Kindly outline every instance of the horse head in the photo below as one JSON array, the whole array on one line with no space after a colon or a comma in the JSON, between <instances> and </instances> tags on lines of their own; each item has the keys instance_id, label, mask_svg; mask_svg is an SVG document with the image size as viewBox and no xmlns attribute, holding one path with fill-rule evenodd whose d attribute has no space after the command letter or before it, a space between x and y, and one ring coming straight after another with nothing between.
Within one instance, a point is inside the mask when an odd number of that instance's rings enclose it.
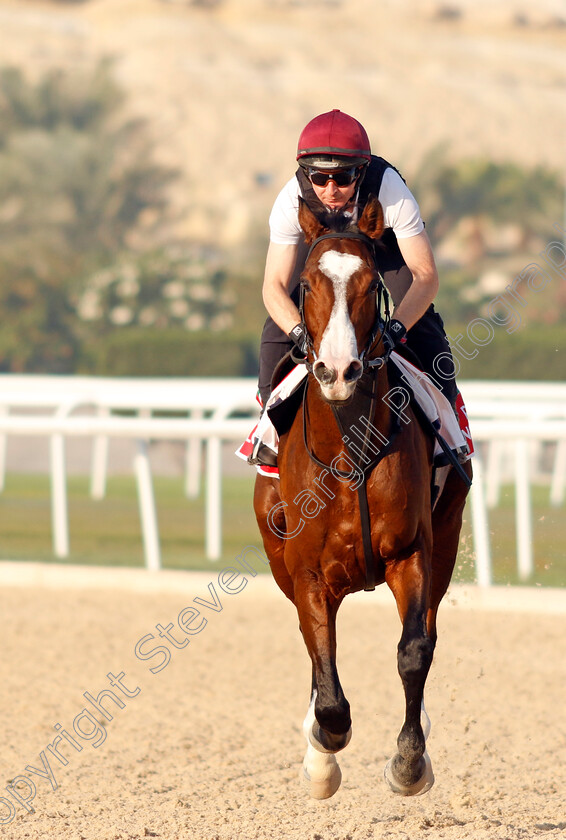
<instances>
[{"instance_id":1,"label":"horse head","mask_svg":"<svg viewBox=\"0 0 566 840\"><path fill-rule=\"evenodd\" d=\"M378 318L376 290L380 281L374 257L374 242L380 238L384 228L382 207L377 198L373 195L368 201L361 217L355 226L344 213L331 213L321 222L301 199L299 209L299 221L310 249L301 278L303 297L302 315L312 343L313 373L320 386L323 397L330 402L343 402L351 397L364 370L363 357L370 349L375 337Z\"/></svg>"}]
</instances>

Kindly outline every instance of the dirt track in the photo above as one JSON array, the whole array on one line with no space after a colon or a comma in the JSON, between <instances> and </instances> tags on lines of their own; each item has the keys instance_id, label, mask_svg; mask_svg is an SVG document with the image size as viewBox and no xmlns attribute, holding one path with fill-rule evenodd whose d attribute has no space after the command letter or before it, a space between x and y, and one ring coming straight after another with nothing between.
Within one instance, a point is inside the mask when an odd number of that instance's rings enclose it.
<instances>
[{"instance_id":1,"label":"dirt track","mask_svg":"<svg viewBox=\"0 0 566 840\"><path fill-rule=\"evenodd\" d=\"M400 799L389 793L382 779L383 765L393 751L402 715L402 693L394 659L400 626L387 591L350 598L342 607L339 626L340 675L353 712L354 737L340 759L344 784L334 798L323 803L306 799L297 777L304 749L300 727L308 703L310 670L292 607L265 577L252 579L240 594L222 594L215 573L158 577L150 592L142 572L117 573L110 588L98 582L96 571L66 575L66 588L49 573L40 585L13 586L0 568L3 625L0 818L6 820L0 835L15 839L134 840L145 837L214 839L324 840L473 838L490 840L565 836L566 830L566 720L564 714L565 593L559 593L556 615L543 605L540 612L481 610L459 591L451 593L441 615L439 645L428 685L427 708L433 724L429 745L437 785L424 798ZM180 642L191 640L182 650L167 642L172 659L156 652L144 661L136 657L134 647L160 623ZM36 782L35 813L27 813L4 788L29 765L44 774L25 773ZM205 614L209 622L190 638L178 628L178 615L198 597L214 603L207 586L212 580L223 609L198 605L202 613L187 626L196 629ZM101 729L102 714L82 695L110 689L109 672L120 682L111 689L125 706L120 709L108 694L100 700L114 719ZM54 743L58 723L83 751L78 752L69 739ZM162 639L144 641L137 650L147 656ZM68 761L66 766L45 748L53 744ZM51 768L58 789L53 790L47 767Z\"/></svg>"}]
</instances>

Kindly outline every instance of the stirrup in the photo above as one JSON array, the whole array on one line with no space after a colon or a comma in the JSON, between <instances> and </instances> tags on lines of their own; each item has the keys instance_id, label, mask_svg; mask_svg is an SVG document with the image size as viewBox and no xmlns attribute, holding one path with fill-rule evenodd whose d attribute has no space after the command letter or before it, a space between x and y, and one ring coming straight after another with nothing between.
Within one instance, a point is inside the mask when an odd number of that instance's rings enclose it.
<instances>
[{"instance_id":1,"label":"stirrup","mask_svg":"<svg viewBox=\"0 0 566 840\"><path fill-rule=\"evenodd\" d=\"M465 444L456 450L457 457L460 464L466 463L470 458L470 450L467 444Z\"/></svg>"},{"instance_id":2,"label":"stirrup","mask_svg":"<svg viewBox=\"0 0 566 840\"><path fill-rule=\"evenodd\" d=\"M270 448L266 445L257 437L254 442L252 452L248 457L248 463L255 466L258 465L262 466L277 467L277 454Z\"/></svg>"}]
</instances>

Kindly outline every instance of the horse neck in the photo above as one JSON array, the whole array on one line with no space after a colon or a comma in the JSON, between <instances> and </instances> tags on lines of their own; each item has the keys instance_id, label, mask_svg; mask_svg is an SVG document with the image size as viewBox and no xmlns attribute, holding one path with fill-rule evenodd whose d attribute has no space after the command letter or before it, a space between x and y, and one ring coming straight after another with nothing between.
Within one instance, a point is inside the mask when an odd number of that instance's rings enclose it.
<instances>
[{"instance_id":1,"label":"horse neck","mask_svg":"<svg viewBox=\"0 0 566 840\"><path fill-rule=\"evenodd\" d=\"M316 383L312 382L307 394L308 406L308 419L309 433L313 440L323 441L329 453L336 454L343 450L346 437L356 444L360 444L360 432L367 435L367 443L371 446L381 449L384 440L388 440L392 431L393 419L391 410L385 399L390 387L386 366L364 375L348 405L338 407L330 405L324 400ZM367 425L366 420L372 425Z\"/></svg>"},{"instance_id":2,"label":"horse neck","mask_svg":"<svg viewBox=\"0 0 566 840\"><path fill-rule=\"evenodd\" d=\"M361 399L353 411L368 419L372 426L367 426L368 432L368 443L381 449L384 440L389 440L393 429L393 418L391 409L386 400L390 387L387 366L371 371L373 378L370 389L373 396Z\"/></svg>"},{"instance_id":3,"label":"horse neck","mask_svg":"<svg viewBox=\"0 0 566 840\"><path fill-rule=\"evenodd\" d=\"M387 371L387 365L385 365L377 371L377 394L374 407L372 422L375 427L383 434L389 436L393 422L390 405L386 402L386 397L390 390L390 383Z\"/></svg>"}]
</instances>

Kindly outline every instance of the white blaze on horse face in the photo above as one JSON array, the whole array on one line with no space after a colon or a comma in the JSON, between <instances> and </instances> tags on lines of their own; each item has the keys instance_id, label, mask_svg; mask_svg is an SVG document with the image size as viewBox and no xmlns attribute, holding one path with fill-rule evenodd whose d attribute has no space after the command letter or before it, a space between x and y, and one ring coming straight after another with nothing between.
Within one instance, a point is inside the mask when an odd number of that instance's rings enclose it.
<instances>
[{"instance_id":1,"label":"white blaze on horse face","mask_svg":"<svg viewBox=\"0 0 566 840\"><path fill-rule=\"evenodd\" d=\"M362 267L363 263L360 257L331 250L324 253L319 261L319 270L332 281L334 292L334 305L320 345L319 358L326 362L326 356L338 360L347 359L349 364L352 358L357 358L357 345L354 328L351 322L347 307L346 292L348 283L353 274Z\"/></svg>"},{"instance_id":2,"label":"white blaze on horse face","mask_svg":"<svg viewBox=\"0 0 566 840\"><path fill-rule=\"evenodd\" d=\"M328 368L334 368L341 380L340 374L346 370L353 360L358 359L357 342L354 328L348 312L346 292L349 280L363 265L362 259L356 255L330 250L323 254L319 261L319 270L332 281L334 293L334 302L331 314L322 338L319 350L318 357ZM335 392L344 390L344 383L339 382L327 390ZM348 391L352 389L349 385Z\"/></svg>"}]
</instances>

